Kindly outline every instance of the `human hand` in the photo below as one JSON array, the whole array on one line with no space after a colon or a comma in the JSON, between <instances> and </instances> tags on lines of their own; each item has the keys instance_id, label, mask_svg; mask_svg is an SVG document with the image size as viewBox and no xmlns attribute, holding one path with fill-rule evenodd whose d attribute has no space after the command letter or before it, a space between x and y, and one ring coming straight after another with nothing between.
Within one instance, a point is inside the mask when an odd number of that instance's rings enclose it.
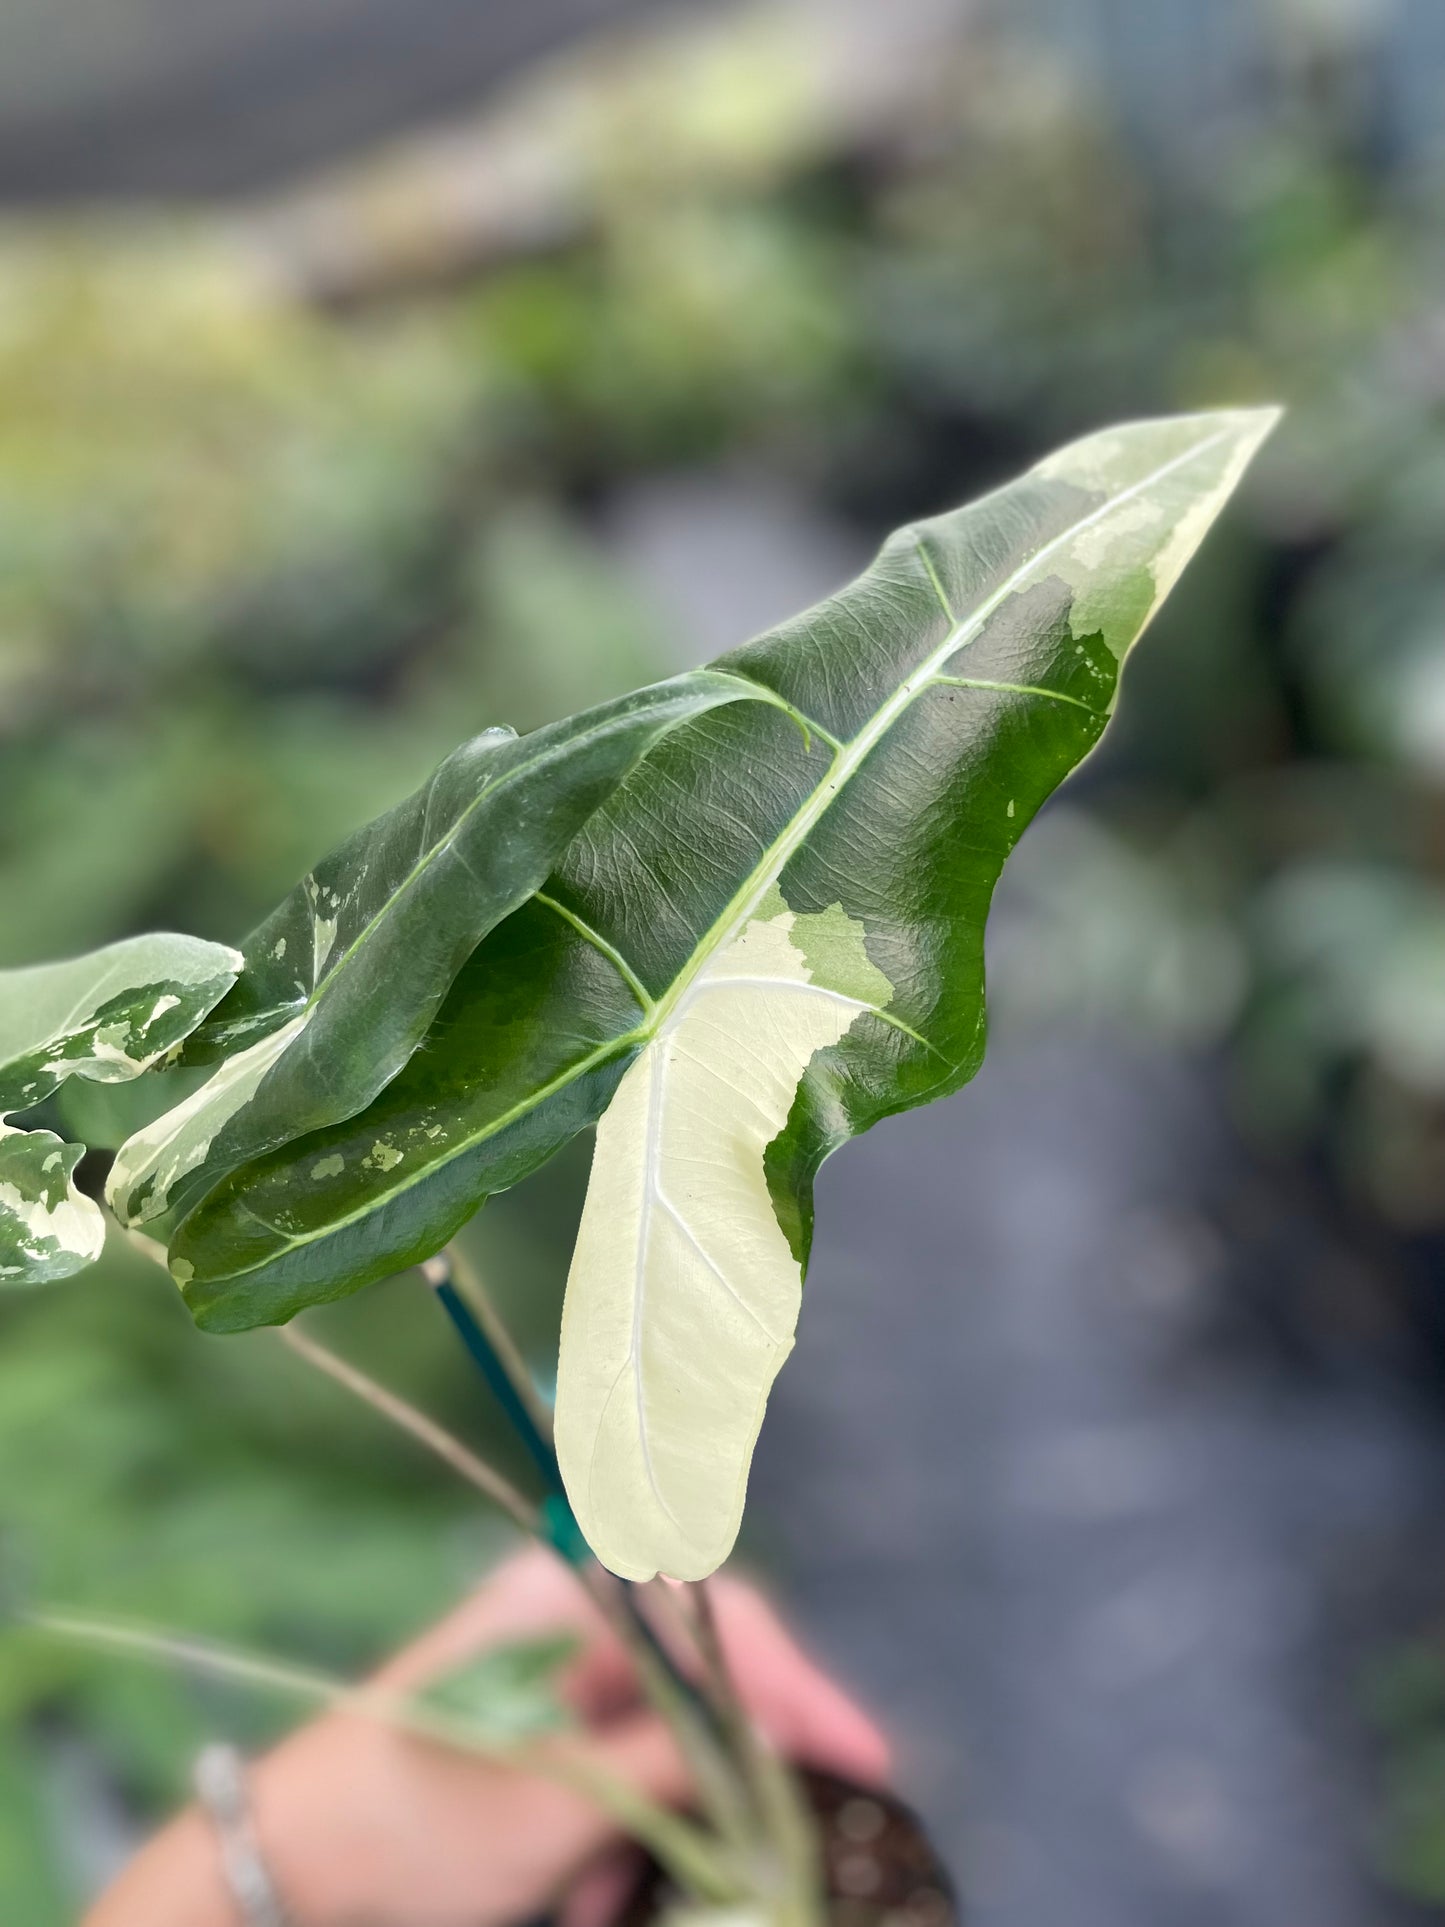
<instances>
[{"instance_id":1,"label":"human hand","mask_svg":"<svg viewBox=\"0 0 1445 1927\"><path fill-rule=\"evenodd\" d=\"M352 1712L335 1712L298 1731L255 1767L250 1781L256 1831L277 1886L300 1927L497 1927L532 1916L573 1889L567 1927L594 1927L604 1906L616 1828L598 1808L559 1782L462 1754ZM626 1652L571 1576L553 1557L537 1549L510 1560L455 1612L391 1661L372 1683L386 1693L412 1694L493 1644L556 1630L573 1630L582 1643L560 1684L583 1729L564 1743L586 1764L622 1777L659 1804L682 1805L691 1797L689 1774L665 1725L641 1703ZM714 1581L719 1631L741 1696L766 1737L782 1754L868 1783L888 1774L888 1745L872 1722L803 1654L759 1593L735 1580ZM91 1927L235 1927L206 1821L189 1813L151 1844L86 1918Z\"/></svg>"}]
</instances>

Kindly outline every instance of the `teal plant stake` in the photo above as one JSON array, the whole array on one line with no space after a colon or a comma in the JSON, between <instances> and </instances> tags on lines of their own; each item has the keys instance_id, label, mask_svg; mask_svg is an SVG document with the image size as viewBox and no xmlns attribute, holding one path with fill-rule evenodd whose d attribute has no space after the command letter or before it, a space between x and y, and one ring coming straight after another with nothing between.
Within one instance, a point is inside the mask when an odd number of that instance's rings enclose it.
<instances>
[{"instance_id":1,"label":"teal plant stake","mask_svg":"<svg viewBox=\"0 0 1445 1927\"><path fill-rule=\"evenodd\" d=\"M496 1350L453 1281L450 1262L443 1253L428 1261L423 1270L427 1281L446 1312L460 1340L550 1489L550 1497L561 1497L569 1522L571 1517L554 1448L539 1429Z\"/></svg>"}]
</instances>

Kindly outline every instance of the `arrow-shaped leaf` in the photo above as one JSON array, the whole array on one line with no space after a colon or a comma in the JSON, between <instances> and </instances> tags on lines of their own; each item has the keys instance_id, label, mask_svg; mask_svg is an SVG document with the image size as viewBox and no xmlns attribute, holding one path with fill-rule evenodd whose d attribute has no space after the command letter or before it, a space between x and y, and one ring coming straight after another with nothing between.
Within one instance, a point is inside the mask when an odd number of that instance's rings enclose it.
<instances>
[{"instance_id":1,"label":"arrow-shaped leaf","mask_svg":"<svg viewBox=\"0 0 1445 1927\"><path fill-rule=\"evenodd\" d=\"M234 950L186 936L162 933L130 939L78 958L0 973L0 1285L46 1282L77 1272L97 1257L105 1236L102 1214L71 1181L84 1147L65 1144L48 1131L25 1132L5 1123L8 1114L33 1108L72 1076L109 1084L133 1079L171 1054L233 984L242 960Z\"/></svg>"},{"instance_id":2,"label":"arrow-shaped leaf","mask_svg":"<svg viewBox=\"0 0 1445 1927\"><path fill-rule=\"evenodd\" d=\"M984 1040L983 931L1004 857L1043 801L1101 737L1124 660L1276 418L1258 410L1133 424L1076 443L977 505L898 532L866 575L832 599L716 665L769 690L792 714L746 704L688 725L666 739L577 837L552 879L470 958L422 1051L366 1114L236 1173L183 1227L172 1262L199 1322L221 1330L284 1317L433 1251L486 1196L522 1178L578 1129L602 1117L563 1321L557 1441L572 1504L595 1551L621 1574L700 1576L724 1558L737 1529L753 1444L771 1382L791 1346L811 1230L811 1181L827 1153L880 1118L954 1090L978 1068Z\"/></svg>"},{"instance_id":3,"label":"arrow-shaped leaf","mask_svg":"<svg viewBox=\"0 0 1445 1927\"><path fill-rule=\"evenodd\" d=\"M757 691L729 677L701 670L645 689L522 737L506 729L490 729L453 752L418 792L351 838L316 867L245 943L245 973L195 1050L232 1052L202 1089L128 1140L117 1155L107 1196L122 1222L162 1232L232 1169L273 1147L359 1112L394 1077L420 1041L463 961L481 937L536 889L576 831L659 736L679 722Z\"/></svg>"}]
</instances>

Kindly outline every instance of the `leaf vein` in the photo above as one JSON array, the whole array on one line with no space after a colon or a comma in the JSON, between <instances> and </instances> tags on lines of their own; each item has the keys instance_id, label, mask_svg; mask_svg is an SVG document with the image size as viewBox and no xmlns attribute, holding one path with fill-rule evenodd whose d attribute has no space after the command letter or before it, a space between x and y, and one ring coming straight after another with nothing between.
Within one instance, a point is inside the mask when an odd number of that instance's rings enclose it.
<instances>
[{"instance_id":1,"label":"leaf vein","mask_svg":"<svg viewBox=\"0 0 1445 1927\"><path fill-rule=\"evenodd\" d=\"M1003 681L938 674L930 679L934 686L946 686L1041 697L1076 707L1101 721L1108 721L1107 713L1068 693L1039 685L1026 685Z\"/></svg>"},{"instance_id":2,"label":"leaf vein","mask_svg":"<svg viewBox=\"0 0 1445 1927\"><path fill-rule=\"evenodd\" d=\"M654 1000L625 956L586 920L551 895L540 890L534 893L534 900L554 912L570 925L582 939L615 968L646 1014L650 1015L654 1007Z\"/></svg>"}]
</instances>

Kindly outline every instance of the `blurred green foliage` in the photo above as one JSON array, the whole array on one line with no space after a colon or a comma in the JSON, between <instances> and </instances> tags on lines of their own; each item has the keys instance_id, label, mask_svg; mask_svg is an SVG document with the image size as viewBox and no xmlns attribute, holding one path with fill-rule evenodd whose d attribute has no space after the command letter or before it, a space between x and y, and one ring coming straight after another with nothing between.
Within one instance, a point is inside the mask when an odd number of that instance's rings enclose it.
<instances>
[{"instance_id":1,"label":"blurred green foliage","mask_svg":"<svg viewBox=\"0 0 1445 1927\"><path fill-rule=\"evenodd\" d=\"M527 480L503 491L485 463L486 364L449 311L337 326L266 294L231 253L190 234L14 236L5 248L0 330L0 840L0 955L26 961L155 924L242 933L327 845L404 794L462 737L501 717L526 725L652 677L657 654L646 614L603 565L592 540ZM0 1324L0 1480L6 1584L25 1594L265 1645L357 1670L452 1599L502 1539L468 1496L274 1345L221 1345L198 1337L164 1274L118 1248L80 1288L7 1303ZM64 1777L74 1743L131 1812L151 1815L180 1795L193 1753L216 1723L259 1738L271 1711L167 1675L13 1636L0 1647L0 1782L24 1791L0 1802L0 1916L41 1927L73 1917L78 1839L97 1820ZM430 1295L412 1278L371 1296L335 1323L340 1346L506 1456ZM544 1365L566 1262L565 1231L502 1206L476 1245ZM90 1088L65 1099L92 1143L112 1147L166 1096ZM564 1226L580 1173L563 1163L544 1201Z\"/></svg>"},{"instance_id":2,"label":"blurred green foliage","mask_svg":"<svg viewBox=\"0 0 1445 1927\"><path fill-rule=\"evenodd\" d=\"M1427 1903L1445 1904L1445 1829L1440 1818L1445 1811L1445 1652L1437 1641L1404 1646L1375 1668L1368 1691L1376 1726L1387 1751L1386 1787L1375 1845L1377 1863L1387 1880Z\"/></svg>"},{"instance_id":3,"label":"blurred green foliage","mask_svg":"<svg viewBox=\"0 0 1445 1927\"><path fill-rule=\"evenodd\" d=\"M747 101L754 135L697 145L674 167L663 125L644 156L619 109L625 163L603 174L570 238L338 317L280 296L235 236L181 227L14 229L0 245L0 964L26 962L162 923L234 939L341 833L402 795L463 735L496 719L526 727L668 667L667 638L598 542L593 510L629 476L745 460L871 532L969 493L1099 420L1223 403L1286 401L1288 422L1130 676L1119 746L1021 850L1017 892L1030 937L996 974L1006 1014L1088 1007L1222 1049L1241 1124L1263 1147L1311 1161L1362 1214L1413 1240L1445 1235L1445 368L1439 179L1390 158L1345 71L1297 60L1229 125L1164 160L1131 144L1084 81L1034 47L980 37L925 75L894 123L798 144L778 135L795 102L732 64L718 77L720 125ZM99 1275L0 1318L0 1477L13 1556L47 1594L357 1663L445 1598L476 1556L470 1506L266 1341L199 1340L161 1277L121 1256ZM245 1716L196 1688L24 1642L0 1659L0 1787L0 1913L42 1926L63 1917L34 1739L82 1733L142 1811L171 1794L207 1722ZM483 1262L506 1280L544 1367L579 1173L575 1160L477 1227ZM338 1340L473 1428L475 1399L405 1280L333 1314ZM1439 1833L1394 1853L1396 1876L1438 1893Z\"/></svg>"}]
</instances>

